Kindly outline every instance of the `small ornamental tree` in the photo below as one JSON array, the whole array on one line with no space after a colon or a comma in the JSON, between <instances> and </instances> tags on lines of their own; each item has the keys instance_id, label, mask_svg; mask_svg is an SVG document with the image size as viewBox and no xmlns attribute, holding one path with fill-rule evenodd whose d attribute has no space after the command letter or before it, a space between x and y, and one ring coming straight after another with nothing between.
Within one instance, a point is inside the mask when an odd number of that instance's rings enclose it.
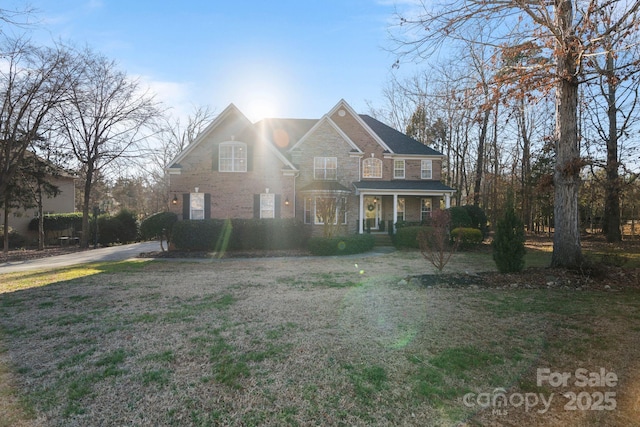
<instances>
[{"instance_id":1,"label":"small ornamental tree","mask_svg":"<svg viewBox=\"0 0 640 427\"><path fill-rule=\"evenodd\" d=\"M500 273L519 272L524 268L525 243L524 224L517 216L514 209L512 199L510 196L505 213L502 219L498 220L495 233L494 239L492 243L493 254L493 258Z\"/></svg>"},{"instance_id":2,"label":"small ornamental tree","mask_svg":"<svg viewBox=\"0 0 640 427\"><path fill-rule=\"evenodd\" d=\"M450 234L451 216L450 211L437 209L432 212L430 226L424 228L418 233L417 238L422 255L427 260L441 273L458 247L458 240L452 242Z\"/></svg>"}]
</instances>

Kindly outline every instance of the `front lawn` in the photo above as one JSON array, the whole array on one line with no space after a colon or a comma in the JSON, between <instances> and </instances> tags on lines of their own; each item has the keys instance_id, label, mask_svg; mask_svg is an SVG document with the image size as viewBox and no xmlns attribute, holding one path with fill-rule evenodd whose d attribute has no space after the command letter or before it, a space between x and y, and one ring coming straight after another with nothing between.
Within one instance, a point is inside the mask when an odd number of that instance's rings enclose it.
<instances>
[{"instance_id":1,"label":"front lawn","mask_svg":"<svg viewBox=\"0 0 640 427\"><path fill-rule=\"evenodd\" d=\"M622 285L630 281L612 279L608 288L594 281L578 286L528 286L525 273L514 283L491 284L489 278L459 282L460 274L495 270L490 253L457 254L444 272L457 273L455 283L443 275L430 287L409 278L433 271L417 252L397 252L383 255L318 258L225 259L196 263L150 261L91 265L42 274L35 272L0 275L0 421L0 425L210 425L517 425L637 425L640 406L640 290ZM580 383L581 374L589 378L604 372L610 381L606 384ZM568 372L567 384L552 383ZM553 283L558 274L543 272Z\"/></svg>"}]
</instances>

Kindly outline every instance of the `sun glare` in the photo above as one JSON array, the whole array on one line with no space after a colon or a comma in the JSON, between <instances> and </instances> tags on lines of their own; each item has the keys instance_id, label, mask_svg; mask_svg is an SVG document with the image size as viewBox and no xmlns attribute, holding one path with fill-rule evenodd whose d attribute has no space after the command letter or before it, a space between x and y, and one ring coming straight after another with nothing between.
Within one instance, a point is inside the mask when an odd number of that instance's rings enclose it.
<instances>
[{"instance_id":1,"label":"sun glare","mask_svg":"<svg viewBox=\"0 0 640 427\"><path fill-rule=\"evenodd\" d=\"M255 122L259 121L266 118L272 118L276 116L276 110L275 103L271 100L267 98L259 97L251 100L248 105L247 114L250 119Z\"/></svg>"}]
</instances>

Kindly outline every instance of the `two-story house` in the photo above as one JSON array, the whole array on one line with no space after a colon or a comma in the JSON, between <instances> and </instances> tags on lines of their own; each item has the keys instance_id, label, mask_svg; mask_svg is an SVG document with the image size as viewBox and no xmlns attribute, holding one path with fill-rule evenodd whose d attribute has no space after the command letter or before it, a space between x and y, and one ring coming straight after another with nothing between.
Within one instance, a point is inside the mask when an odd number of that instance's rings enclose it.
<instances>
[{"instance_id":1,"label":"two-story house","mask_svg":"<svg viewBox=\"0 0 640 427\"><path fill-rule=\"evenodd\" d=\"M442 154L369 116L358 114L342 99L339 103L320 119L265 119L254 124L232 104L228 107L184 150L176 157L169 167L172 209L183 219L228 218L297 218L319 230L328 220L344 234L387 230L399 221L420 221L430 216L433 209L448 207L454 190L441 182Z\"/></svg>"}]
</instances>

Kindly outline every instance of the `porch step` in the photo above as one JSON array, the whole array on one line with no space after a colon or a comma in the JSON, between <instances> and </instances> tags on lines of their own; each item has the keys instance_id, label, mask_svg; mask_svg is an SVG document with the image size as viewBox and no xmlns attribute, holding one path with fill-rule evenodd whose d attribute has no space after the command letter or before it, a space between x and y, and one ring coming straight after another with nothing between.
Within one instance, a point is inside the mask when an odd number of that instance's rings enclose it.
<instances>
[{"instance_id":1,"label":"porch step","mask_svg":"<svg viewBox=\"0 0 640 427\"><path fill-rule=\"evenodd\" d=\"M373 235L375 239L375 245L378 246L393 246L392 239L391 241L391 236L387 233L372 233L372 237Z\"/></svg>"}]
</instances>

